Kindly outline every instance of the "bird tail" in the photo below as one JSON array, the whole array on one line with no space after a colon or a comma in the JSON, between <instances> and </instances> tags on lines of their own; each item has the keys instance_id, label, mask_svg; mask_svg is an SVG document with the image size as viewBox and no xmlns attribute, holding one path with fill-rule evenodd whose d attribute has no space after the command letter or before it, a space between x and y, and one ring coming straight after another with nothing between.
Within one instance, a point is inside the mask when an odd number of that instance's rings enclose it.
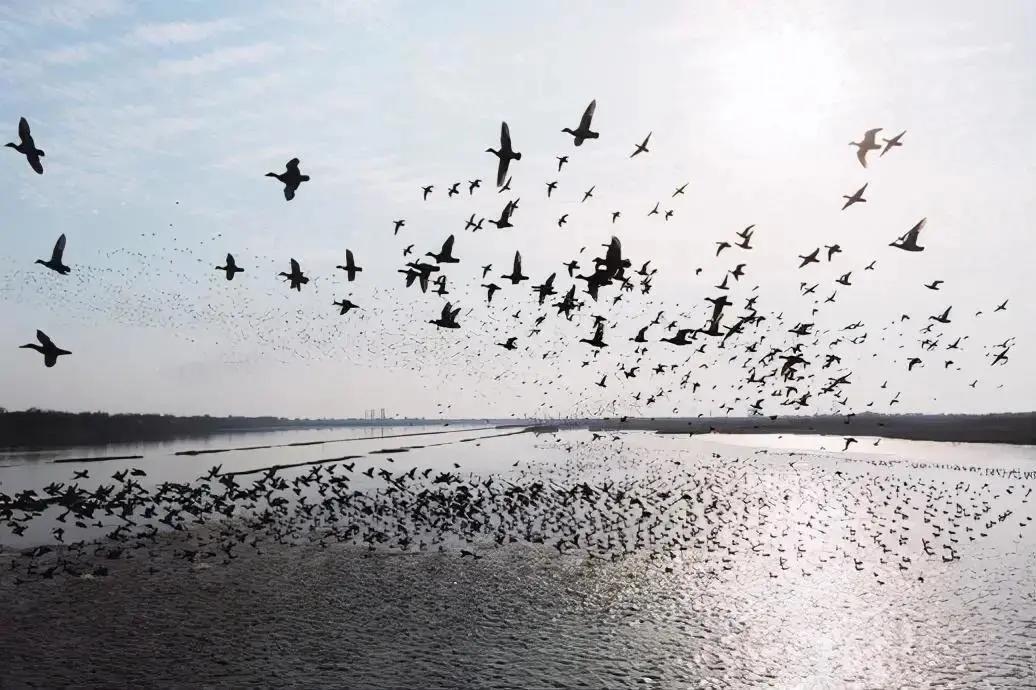
<instances>
[{"instance_id":1,"label":"bird tail","mask_svg":"<svg viewBox=\"0 0 1036 690\"><path fill-rule=\"evenodd\" d=\"M517 160L521 160L522 156L523 155L519 152L515 152L513 155L514 159Z\"/></svg>"}]
</instances>

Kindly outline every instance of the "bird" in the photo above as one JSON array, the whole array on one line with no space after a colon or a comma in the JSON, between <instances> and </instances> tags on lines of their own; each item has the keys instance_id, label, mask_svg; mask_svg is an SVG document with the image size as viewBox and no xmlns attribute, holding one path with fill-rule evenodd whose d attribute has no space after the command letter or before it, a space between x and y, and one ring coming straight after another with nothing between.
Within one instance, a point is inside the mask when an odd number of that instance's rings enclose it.
<instances>
[{"instance_id":1,"label":"bird","mask_svg":"<svg viewBox=\"0 0 1036 690\"><path fill-rule=\"evenodd\" d=\"M455 329L459 328L456 318L461 309L459 307L453 310L451 303L447 302L443 308L439 319L428 321L438 327L436 328L444 328Z\"/></svg>"},{"instance_id":2,"label":"bird","mask_svg":"<svg viewBox=\"0 0 1036 690\"><path fill-rule=\"evenodd\" d=\"M685 190L689 183L685 183L676 189L672 195L674 198L678 195L684 194Z\"/></svg>"},{"instance_id":3,"label":"bird","mask_svg":"<svg viewBox=\"0 0 1036 690\"><path fill-rule=\"evenodd\" d=\"M883 139L885 146L879 157L884 155L893 148L896 147L902 146L901 139L906 133L905 129L904 131L898 134L891 139Z\"/></svg>"},{"instance_id":4,"label":"bird","mask_svg":"<svg viewBox=\"0 0 1036 690\"><path fill-rule=\"evenodd\" d=\"M855 438L851 437L844 437L845 445L842 452L845 452L849 448L851 444L859 442Z\"/></svg>"},{"instance_id":5,"label":"bird","mask_svg":"<svg viewBox=\"0 0 1036 690\"><path fill-rule=\"evenodd\" d=\"M553 273L540 285L534 286L533 290L538 293L539 304L543 304L545 297L556 294L553 288L553 283L557 273Z\"/></svg>"},{"instance_id":6,"label":"bird","mask_svg":"<svg viewBox=\"0 0 1036 690\"><path fill-rule=\"evenodd\" d=\"M716 256L718 256L725 249L731 247L730 243L725 241L716 242L717 247Z\"/></svg>"},{"instance_id":7,"label":"bird","mask_svg":"<svg viewBox=\"0 0 1036 690\"><path fill-rule=\"evenodd\" d=\"M882 128L868 129L860 142L850 142L849 145L858 147L857 158L863 167L867 166L866 157L867 153L872 150L876 150L882 147L875 143L875 138L878 132L882 131Z\"/></svg>"},{"instance_id":8,"label":"bird","mask_svg":"<svg viewBox=\"0 0 1036 690\"><path fill-rule=\"evenodd\" d=\"M72 270L61 262L66 243L66 234L61 234L57 240L52 251L51 258L46 261L38 259L34 262L42 265L61 275L66 275Z\"/></svg>"},{"instance_id":9,"label":"bird","mask_svg":"<svg viewBox=\"0 0 1036 690\"><path fill-rule=\"evenodd\" d=\"M559 182L556 181L546 183L547 189L547 195L550 199L553 189L554 190Z\"/></svg>"},{"instance_id":10,"label":"bird","mask_svg":"<svg viewBox=\"0 0 1036 690\"><path fill-rule=\"evenodd\" d=\"M427 200L428 195L434 190L434 185L423 186L422 189L423 200Z\"/></svg>"},{"instance_id":11,"label":"bird","mask_svg":"<svg viewBox=\"0 0 1036 690\"><path fill-rule=\"evenodd\" d=\"M411 244L404 248L403 253L403 257L407 256L412 253L412 251L414 246L415 245Z\"/></svg>"},{"instance_id":12,"label":"bird","mask_svg":"<svg viewBox=\"0 0 1036 690\"><path fill-rule=\"evenodd\" d=\"M820 249L818 248L811 253L806 255L799 255L798 258L802 259L802 263L800 264L799 269L811 263L815 263L819 262L818 257L817 259Z\"/></svg>"},{"instance_id":13,"label":"bird","mask_svg":"<svg viewBox=\"0 0 1036 690\"><path fill-rule=\"evenodd\" d=\"M587 199L592 197L593 192L595 188L595 185L588 190L584 193L581 203L585 202Z\"/></svg>"},{"instance_id":14,"label":"bird","mask_svg":"<svg viewBox=\"0 0 1036 690\"><path fill-rule=\"evenodd\" d=\"M923 218L906 233L890 244L890 246L908 251L915 252L923 251L924 247L918 245L917 240L921 229L925 226L926 218Z\"/></svg>"},{"instance_id":15,"label":"bird","mask_svg":"<svg viewBox=\"0 0 1036 690\"><path fill-rule=\"evenodd\" d=\"M851 271L844 274L837 279L836 282L843 285L847 286L851 285L850 281Z\"/></svg>"},{"instance_id":16,"label":"bird","mask_svg":"<svg viewBox=\"0 0 1036 690\"><path fill-rule=\"evenodd\" d=\"M945 282L942 280L934 280L928 284L924 284L924 288L925 287L931 290L939 290L939 286Z\"/></svg>"},{"instance_id":17,"label":"bird","mask_svg":"<svg viewBox=\"0 0 1036 690\"><path fill-rule=\"evenodd\" d=\"M516 203L509 201L502 210L499 220L489 220L489 222L495 225L500 229L509 227L513 227L509 219L513 212Z\"/></svg>"},{"instance_id":18,"label":"bird","mask_svg":"<svg viewBox=\"0 0 1036 690\"><path fill-rule=\"evenodd\" d=\"M511 185L512 177L509 175L503 185L499 186L498 193L502 193L511 189Z\"/></svg>"},{"instance_id":19,"label":"bird","mask_svg":"<svg viewBox=\"0 0 1036 690\"><path fill-rule=\"evenodd\" d=\"M843 195L843 198L847 200L841 210L844 210L852 204L867 201L863 198L863 194L869 183L867 183L851 195Z\"/></svg>"},{"instance_id":20,"label":"bird","mask_svg":"<svg viewBox=\"0 0 1036 690\"><path fill-rule=\"evenodd\" d=\"M574 146L580 146L587 139L597 139L600 133L590 130L591 123L596 107L596 101L594 100L588 105L581 118L579 125L575 131L567 127L562 129L562 133L568 133L574 137Z\"/></svg>"},{"instance_id":21,"label":"bird","mask_svg":"<svg viewBox=\"0 0 1036 690\"><path fill-rule=\"evenodd\" d=\"M45 156L44 151L36 148L34 140L31 134L30 127L26 119L22 116L19 121L18 131L20 143L16 145L12 142L5 144L5 147L10 147L25 156L31 168L38 174L42 175L44 171L40 158Z\"/></svg>"},{"instance_id":22,"label":"bird","mask_svg":"<svg viewBox=\"0 0 1036 690\"><path fill-rule=\"evenodd\" d=\"M487 284L483 284L480 286L487 289L487 303L491 303L494 293L500 289L500 287L494 283Z\"/></svg>"},{"instance_id":23,"label":"bird","mask_svg":"<svg viewBox=\"0 0 1036 690\"><path fill-rule=\"evenodd\" d=\"M947 324L951 322L949 318L949 314L952 307L948 307L942 314L928 317L929 319L940 323Z\"/></svg>"},{"instance_id":24,"label":"bird","mask_svg":"<svg viewBox=\"0 0 1036 690\"><path fill-rule=\"evenodd\" d=\"M514 256L512 273L510 275L504 274L500 276L511 281L512 285L517 284L524 280L529 280L528 276L522 275L522 262L520 252L516 251Z\"/></svg>"},{"instance_id":25,"label":"bird","mask_svg":"<svg viewBox=\"0 0 1036 690\"><path fill-rule=\"evenodd\" d=\"M617 219L621 214L621 212L619 211L615 211L611 213L612 219L612 223L614 224Z\"/></svg>"},{"instance_id":26,"label":"bird","mask_svg":"<svg viewBox=\"0 0 1036 690\"><path fill-rule=\"evenodd\" d=\"M645 153L649 152L647 145L652 134L650 131L641 144L637 144L634 152L630 155L630 159L641 153Z\"/></svg>"},{"instance_id":27,"label":"bird","mask_svg":"<svg viewBox=\"0 0 1036 690\"><path fill-rule=\"evenodd\" d=\"M305 276L301 271L299 263L293 257L290 261L291 273L281 272L277 275L285 277L285 278L290 281L289 289L296 289L297 291L301 291L301 285L305 284L309 282L309 278Z\"/></svg>"},{"instance_id":28,"label":"bird","mask_svg":"<svg viewBox=\"0 0 1036 690\"><path fill-rule=\"evenodd\" d=\"M599 322L595 328L595 332L593 338L583 338L578 342L586 343L595 348L600 348L608 346L603 340L604 324Z\"/></svg>"},{"instance_id":29,"label":"bird","mask_svg":"<svg viewBox=\"0 0 1036 690\"><path fill-rule=\"evenodd\" d=\"M434 258L437 263L459 263L459 259L452 256L452 252L454 241L454 235L451 234L443 243L439 253L427 252L426 255Z\"/></svg>"},{"instance_id":30,"label":"bird","mask_svg":"<svg viewBox=\"0 0 1036 690\"><path fill-rule=\"evenodd\" d=\"M346 264L336 266L336 268L347 272L347 281L352 282L355 278L355 274L364 270L360 267L356 266L352 251L347 249L346 252Z\"/></svg>"},{"instance_id":31,"label":"bird","mask_svg":"<svg viewBox=\"0 0 1036 690\"><path fill-rule=\"evenodd\" d=\"M507 338L506 342L497 344L505 349L510 350L516 349L516 345L517 337L511 337Z\"/></svg>"},{"instance_id":32,"label":"bird","mask_svg":"<svg viewBox=\"0 0 1036 690\"><path fill-rule=\"evenodd\" d=\"M397 220L393 221L394 225L394 236L398 235L398 231L405 225L405 220Z\"/></svg>"},{"instance_id":33,"label":"bird","mask_svg":"<svg viewBox=\"0 0 1036 690\"><path fill-rule=\"evenodd\" d=\"M280 174L272 172L265 173L265 176L275 178L284 184L284 196L287 201L291 201L295 196L296 191L302 183L310 180L310 176L301 174L299 168L299 158L293 158L287 162L285 172Z\"/></svg>"},{"instance_id":34,"label":"bird","mask_svg":"<svg viewBox=\"0 0 1036 690\"><path fill-rule=\"evenodd\" d=\"M653 208L648 214L648 216L655 215L659 214L659 210L660 202L657 202Z\"/></svg>"},{"instance_id":35,"label":"bird","mask_svg":"<svg viewBox=\"0 0 1036 690\"><path fill-rule=\"evenodd\" d=\"M521 160L521 153L513 151L509 129L507 122L502 122L500 136L500 149L487 148L486 152L492 153L498 157L498 165L496 183L498 187L502 187L507 177L508 168L511 160Z\"/></svg>"},{"instance_id":36,"label":"bird","mask_svg":"<svg viewBox=\"0 0 1036 690\"><path fill-rule=\"evenodd\" d=\"M827 256L827 260L830 262L834 254L842 252L840 245L835 244L833 245L824 245L824 248L828 250Z\"/></svg>"},{"instance_id":37,"label":"bird","mask_svg":"<svg viewBox=\"0 0 1036 690\"><path fill-rule=\"evenodd\" d=\"M333 302L333 306L340 306L340 315L345 315L352 309L358 309L359 307L347 299L342 300Z\"/></svg>"},{"instance_id":38,"label":"bird","mask_svg":"<svg viewBox=\"0 0 1036 690\"><path fill-rule=\"evenodd\" d=\"M1009 300L1006 300L1003 302L994 309L994 313L1002 311L1005 311Z\"/></svg>"},{"instance_id":39,"label":"bird","mask_svg":"<svg viewBox=\"0 0 1036 690\"><path fill-rule=\"evenodd\" d=\"M480 187L481 183L481 179L476 179L472 181L468 181L469 195L473 195L474 190Z\"/></svg>"},{"instance_id":40,"label":"bird","mask_svg":"<svg viewBox=\"0 0 1036 690\"><path fill-rule=\"evenodd\" d=\"M233 280L235 273L242 272L245 270L236 265L233 255L229 253L226 255L225 266L216 266L215 269L225 271L226 280L230 281Z\"/></svg>"},{"instance_id":41,"label":"bird","mask_svg":"<svg viewBox=\"0 0 1036 690\"><path fill-rule=\"evenodd\" d=\"M454 182L448 189L448 198L452 198L452 196L459 194L459 188L460 182Z\"/></svg>"},{"instance_id":42,"label":"bird","mask_svg":"<svg viewBox=\"0 0 1036 690\"><path fill-rule=\"evenodd\" d=\"M39 344L32 343L20 346L20 349L33 349L43 354L45 366L49 368L55 365L59 356L72 354L71 352L57 347L47 335L40 330L37 330L36 335Z\"/></svg>"}]
</instances>

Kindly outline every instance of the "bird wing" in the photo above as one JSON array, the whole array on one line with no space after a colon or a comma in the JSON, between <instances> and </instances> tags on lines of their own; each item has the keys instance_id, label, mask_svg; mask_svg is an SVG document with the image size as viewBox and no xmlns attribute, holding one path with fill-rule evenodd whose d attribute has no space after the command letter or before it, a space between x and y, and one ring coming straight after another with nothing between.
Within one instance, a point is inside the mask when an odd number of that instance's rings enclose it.
<instances>
[{"instance_id":1,"label":"bird wing","mask_svg":"<svg viewBox=\"0 0 1036 690\"><path fill-rule=\"evenodd\" d=\"M300 162L298 158L293 158L286 164L286 168L288 171L292 171L297 173L299 169L299 164Z\"/></svg>"},{"instance_id":2,"label":"bird wing","mask_svg":"<svg viewBox=\"0 0 1036 690\"><path fill-rule=\"evenodd\" d=\"M863 145L857 149L857 157L862 166L866 168L866 154L867 150Z\"/></svg>"},{"instance_id":3,"label":"bird wing","mask_svg":"<svg viewBox=\"0 0 1036 690\"><path fill-rule=\"evenodd\" d=\"M38 341L46 348L54 347L54 345L50 338L44 333L40 330L37 330L36 336Z\"/></svg>"},{"instance_id":4,"label":"bird wing","mask_svg":"<svg viewBox=\"0 0 1036 690\"><path fill-rule=\"evenodd\" d=\"M872 147L876 145L875 139L877 134L883 129L881 128L869 129L865 134L864 143L867 146Z\"/></svg>"},{"instance_id":5,"label":"bird wing","mask_svg":"<svg viewBox=\"0 0 1036 690\"><path fill-rule=\"evenodd\" d=\"M442 246L441 253L444 255L451 255L454 242L454 235L451 234L443 244Z\"/></svg>"},{"instance_id":6,"label":"bird wing","mask_svg":"<svg viewBox=\"0 0 1036 690\"><path fill-rule=\"evenodd\" d=\"M452 305L448 301L443 308L441 314L441 319L447 322L450 318L451 311Z\"/></svg>"},{"instance_id":7,"label":"bird wing","mask_svg":"<svg viewBox=\"0 0 1036 690\"><path fill-rule=\"evenodd\" d=\"M293 258L290 261L292 273L300 273L300 266L298 262Z\"/></svg>"},{"instance_id":8,"label":"bird wing","mask_svg":"<svg viewBox=\"0 0 1036 690\"><path fill-rule=\"evenodd\" d=\"M229 267L234 267L235 263L232 254L228 253L226 257L226 266Z\"/></svg>"},{"instance_id":9,"label":"bird wing","mask_svg":"<svg viewBox=\"0 0 1036 690\"><path fill-rule=\"evenodd\" d=\"M27 143L32 141L30 127L27 121L24 117L20 117L19 126L18 130L19 136L23 143Z\"/></svg>"},{"instance_id":10,"label":"bird wing","mask_svg":"<svg viewBox=\"0 0 1036 690\"><path fill-rule=\"evenodd\" d=\"M511 140L508 126L506 122L502 122L500 139L501 143L501 149L505 151L511 151Z\"/></svg>"},{"instance_id":11,"label":"bird wing","mask_svg":"<svg viewBox=\"0 0 1036 690\"><path fill-rule=\"evenodd\" d=\"M349 269L353 268L355 266L354 261L353 254L351 250L347 249L346 252L347 259L346 260L346 264Z\"/></svg>"},{"instance_id":12,"label":"bird wing","mask_svg":"<svg viewBox=\"0 0 1036 690\"><path fill-rule=\"evenodd\" d=\"M52 254L51 261L55 263L60 263L62 258L66 243L66 238L65 234L61 234L55 244Z\"/></svg>"},{"instance_id":13,"label":"bird wing","mask_svg":"<svg viewBox=\"0 0 1036 690\"><path fill-rule=\"evenodd\" d=\"M579 127L581 129L588 129L591 124L592 118L594 114L596 106L596 102L594 99L585 110L582 116Z\"/></svg>"},{"instance_id":14,"label":"bird wing","mask_svg":"<svg viewBox=\"0 0 1036 690\"><path fill-rule=\"evenodd\" d=\"M509 158L506 156L500 156L498 159L497 186L500 187L504 185L509 164Z\"/></svg>"},{"instance_id":15,"label":"bird wing","mask_svg":"<svg viewBox=\"0 0 1036 690\"><path fill-rule=\"evenodd\" d=\"M515 275L521 275L521 266L522 264L520 252L516 251L513 264L513 271Z\"/></svg>"},{"instance_id":16,"label":"bird wing","mask_svg":"<svg viewBox=\"0 0 1036 690\"><path fill-rule=\"evenodd\" d=\"M646 136L641 145L642 147L646 148L652 134L652 132L648 132L650 133Z\"/></svg>"},{"instance_id":17,"label":"bird wing","mask_svg":"<svg viewBox=\"0 0 1036 690\"><path fill-rule=\"evenodd\" d=\"M545 282L544 285L546 287L551 288L555 279L556 275L556 273L552 273Z\"/></svg>"},{"instance_id":18,"label":"bird wing","mask_svg":"<svg viewBox=\"0 0 1036 690\"><path fill-rule=\"evenodd\" d=\"M455 321L462 308L458 307L449 311L449 317L451 321Z\"/></svg>"}]
</instances>

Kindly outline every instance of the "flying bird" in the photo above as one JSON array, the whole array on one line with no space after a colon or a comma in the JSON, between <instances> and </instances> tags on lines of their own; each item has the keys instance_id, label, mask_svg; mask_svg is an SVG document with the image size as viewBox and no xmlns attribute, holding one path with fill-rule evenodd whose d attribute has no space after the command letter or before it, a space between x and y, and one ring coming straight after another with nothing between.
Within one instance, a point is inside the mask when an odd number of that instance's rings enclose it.
<instances>
[{"instance_id":1,"label":"flying bird","mask_svg":"<svg viewBox=\"0 0 1036 690\"><path fill-rule=\"evenodd\" d=\"M641 153L645 153L649 152L647 146L649 141L652 134L650 131L649 133L645 138L642 143L636 145L636 150L630 155L630 159Z\"/></svg>"},{"instance_id":2,"label":"flying bird","mask_svg":"<svg viewBox=\"0 0 1036 690\"><path fill-rule=\"evenodd\" d=\"M46 261L39 259L34 262L40 264L59 274L64 275L68 274L72 270L62 263L63 254L66 243L66 238L65 234L61 234L57 240L52 251L51 258Z\"/></svg>"},{"instance_id":3,"label":"flying bird","mask_svg":"<svg viewBox=\"0 0 1036 690\"><path fill-rule=\"evenodd\" d=\"M866 198L863 198L863 194L869 183L867 183L851 195L843 195L843 198L847 200L841 210L844 210L855 203L866 202Z\"/></svg>"},{"instance_id":4,"label":"flying bird","mask_svg":"<svg viewBox=\"0 0 1036 690\"><path fill-rule=\"evenodd\" d=\"M32 343L20 346L20 348L27 349L33 349L43 354L45 366L49 368L55 365L59 356L72 354L70 352L57 347L46 334L37 329L36 336L39 344Z\"/></svg>"},{"instance_id":5,"label":"flying bird","mask_svg":"<svg viewBox=\"0 0 1036 690\"><path fill-rule=\"evenodd\" d=\"M221 270L225 272L226 280L231 281L236 273L245 271L244 269L237 266L233 256L229 253L226 255L225 266L216 266L216 270Z\"/></svg>"},{"instance_id":6,"label":"flying bird","mask_svg":"<svg viewBox=\"0 0 1036 690\"><path fill-rule=\"evenodd\" d=\"M893 148L896 147L902 146L901 139L906 133L905 130L891 139L883 139L885 146L879 157L884 155Z\"/></svg>"},{"instance_id":7,"label":"flying bird","mask_svg":"<svg viewBox=\"0 0 1036 690\"><path fill-rule=\"evenodd\" d=\"M31 134L30 127L26 119L22 116L19 121L18 131L20 144L8 143L4 147L10 147L25 156L31 168L38 174L42 175L44 171L40 159L46 155L43 150L37 149L33 138Z\"/></svg>"},{"instance_id":8,"label":"flying bird","mask_svg":"<svg viewBox=\"0 0 1036 690\"><path fill-rule=\"evenodd\" d=\"M575 146L581 146L586 139L597 139L600 133L590 130L591 123L596 107L596 102L594 99L589 105L584 112L576 131L566 127L561 131L567 133L573 136Z\"/></svg>"},{"instance_id":9,"label":"flying bird","mask_svg":"<svg viewBox=\"0 0 1036 690\"><path fill-rule=\"evenodd\" d=\"M857 158L863 167L867 166L866 157L867 153L872 150L876 150L882 147L875 143L875 138L878 132L882 131L882 127L868 130L860 142L850 142L849 145L858 147Z\"/></svg>"},{"instance_id":10,"label":"flying bird","mask_svg":"<svg viewBox=\"0 0 1036 690\"><path fill-rule=\"evenodd\" d=\"M293 257L290 261L291 273L281 272L277 275L282 276L290 282L289 289L294 289L301 292L301 285L305 284L309 282L309 278L305 276L301 271L299 263Z\"/></svg>"},{"instance_id":11,"label":"flying bird","mask_svg":"<svg viewBox=\"0 0 1036 690\"><path fill-rule=\"evenodd\" d=\"M291 201L295 196L296 191L302 183L310 180L310 176L301 174L299 168L299 158L294 158L287 162L285 172L280 174L272 172L265 173L265 176L275 178L284 184L284 196L287 201Z\"/></svg>"},{"instance_id":12,"label":"flying bird","mask_svg":"<svg viewBox=\"0 0 1036 690\"><path fill-rule=\"evenodd\" d=\"M347 281L352 282L355 278L355 274L364 270L355 264L354 257L352 251L347 249L346 252L346 264L336 266L336 268L347 272Z\"/></svg>"},{"instance_id":13,"label":"flying bird","mask_svg":"<svg viewBox=\"0 0 1036 690\"><path fill-rule=\"evenodd\" d=\"M507 177L508 168L511 160L521 160L521 153L513 151L509 129L507 122L502 122L500 136L500 148L498 151L491 148L486 149L486 152L492 153L498 157L498 166L496 182L498 187L502 187Z\"/></svg>"}]
</instances>

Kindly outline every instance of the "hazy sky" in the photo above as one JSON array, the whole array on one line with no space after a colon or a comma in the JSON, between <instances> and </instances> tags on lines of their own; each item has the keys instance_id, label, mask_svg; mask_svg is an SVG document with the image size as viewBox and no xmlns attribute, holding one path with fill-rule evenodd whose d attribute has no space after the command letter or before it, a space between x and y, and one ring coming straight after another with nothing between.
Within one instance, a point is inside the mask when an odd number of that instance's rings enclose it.
<instances>
[{"instance_id":1,"label":"hazy sky","mask_svg":"<svg viewBox=\"0 0 1036 690\"><path fill-rule=\"evenodd\" d=\"M623 380L616 367L633 365L631 337L661 309L683 327L699 327L726 269L748 264L731 298L730 323L752 294L776 331L760 349L792 343L785 332L800 320L832 332L860 319L869 339L816 377L852 370L846 410L887 411L893 392L902 392L896 411L991 411L1036 409L1035 311L1031 303L1034 248L1036 3L799 3L630 3L158 2L14 0L0 5L0 141L15 140L19 116L28 117L47 169L41 178L11 149L0 149L0 406L344 417L384 405L390 414L470 416L611 411L650 415L717 413L725 400L741 415L756 394L737 390L746 373L735 352L701 355L653 341L636 380ZM635 266L650 258L658 271L650 294L630 293L613 308L614 289L570 324L550 315L537 335L528 335L539 310L529 287L557 270L559 292L571 284L561 264L577 255L585 267L614 233ZM430 326L445 300L402 287L402 248L413 242L417 254L435 249L453 232L460 264L449 269L449 298L464 309L459 332ZM848 144L873 126L906 133L904 146L862 168ZM517 249L532 280L485 303L480 265L503 274ZM508 121L518 151L510 194L492 189L500 121ZM289 204L267 173L296 155L311 178ZM47 371L36 354L21 349L39 327L74 354ZM496 218L507 199L521 198L513 229L465 232L469 214ZM593 98L600 138L576 150L566 133ZM933 353L920 350L919 328L951 304L954 317ZM586 368L590 314L608 315L610 347ZM62 232L68 235L66 278L35 265ZM276 276L294 256L314 279L299 295ZM799 270L796 256L836 242L844 249L833 261ZM715 258L715 244L754 222L753 250L729 249ZM920 255L886 246L925 216ZM348 247L365 270L352 285L334 268ZM229 250L247 271L228 284L214 268ZM990 367L991 346L1013 336L1007 367ZM841 212L842 197L866 183L868 201ZM447 199L448 186L479 177L483 188ZM345 296L365 309L340 318L330 302ZM630 395L661 390L665 401L648 408ZM658 363L682 364L679 372L652 380L650 369ZM819 282L820 314L798 287ZM629 153L650 130L651 153L629 160ZM676 385L686 372L703 385L696 395ZM508 334L519 336L518 352L495 347ZM925 365L907 374L905 361L916 354ZM646 216L657 201L674 217ZM922 287L934 278L946 281L938 293ZM544 183L558 179L558 189L548 201ZM807 412L837 409L819 399ZM408 220L397 238L391 232L396 218ZM832 282L852 270L851 288ZM572 159L558 174L555 155ZM961 352L944 348L965 335ZM592 385L607 372L609 388ZM420 187L436 188L424 203Z\"/></svg>"}]
</instances>

